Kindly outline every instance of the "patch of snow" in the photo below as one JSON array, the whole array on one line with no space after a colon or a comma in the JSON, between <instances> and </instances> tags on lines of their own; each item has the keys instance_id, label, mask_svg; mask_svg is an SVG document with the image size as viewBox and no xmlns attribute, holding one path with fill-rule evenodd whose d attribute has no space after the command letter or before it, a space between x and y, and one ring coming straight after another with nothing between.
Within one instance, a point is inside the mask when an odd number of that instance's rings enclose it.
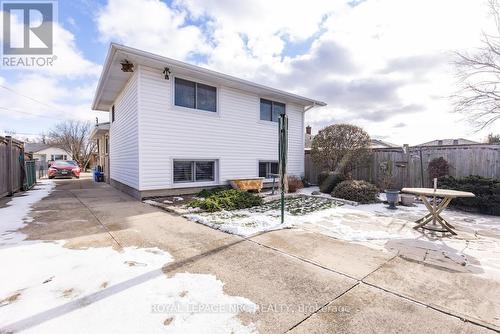
<instances>
[{"instance_id":1,"label":"patch of snow","mask_svg":"<svg viewBox=\"0 0 500 334\"><path fill-rule=\"evenodd\" d=\"M387 252L400 251L404 253L409 252L420 261L424 261L426 254L434 264L439 263L458 267L473 273L500 281L500 225L500 217L496 217L458 211L450 208L441 215L459 229L459 235L455 237L443 237L441 233L434 234L426 233L413 229L415 221L428 213L426 208L421 202L410 207L398 206L396 211L387 209L388 205L383 203L355 205L345 205L338 207L318 210L301 215L293 215L288 212L285 216L285 224L280 225L280 210L270 209L261 211L254 209L192 214L184 215L189 219L229 233L247 237L266 231L293 227L327 235L342 240L359 244ZM415 254L421 255L420 259Z\"/></svg>"},{"instance_id":2,"label":"patch of snow","mask_svg":"<svg viewBox=\"0 0 500 334\"><path fill-rule=\"evenodd\" d=\"M306 195L311 196L313 192L319 192L319 187L317 186L312 186L308 187L305 187L297 190L297 193ZM329 195L325 194L323 194L327 196Z\"/></svg>"},{"instance_id":3,"label":"patch of snow","mask_svg":"<svg viewBox=\"0 0 500 334\"><path fill-rule=\"evenodd\" d=\"M110 248L94 248L83 250L65 250L60 243L38 243L17 246L1 250L0 298L5 299L19 292L16 300L2 307L0 314L1 333L26 329L26 333L131 333L202 332L209 328L211 332L251 332L255 328L243 326L235 317L239 310L255 311L255 305L248 299L226 295L223 290L223 283L211 275L181 273L167 279L161 268L173 260L169 254L157 249L124 248L120 253ZM220 312L193 311L211 305L228 306ZM165 327L164 322L171 318L171 323ZM235 306L233 311L229 306Z\"/></svg>"},{"instance_id":4,"label":"patch of snow","mask_svg":"<svg viewBox=\"0 0 500 334\"><path fill-rule=\"evenodd\" d=\"M49 194L53 187L52 182L44 182L23 196L15 196L5 208L0 208L0 216L8 219L2 219L0 238L0 267L0 333L24 331L24 333L162 333L185 332L243 333L255 332L255 328L252 324L245 326L235 316L240 312L255 312L257 306L246 298L226 295L223 290L223 283L212 275L179 273L167 279L161 268L174 260L169 253L155 248L143 249L128 246L119 252L109 247L72 250L63 247L64 242L47 242L25 241L20 237L12 238L12 234L22 235L14 230L32 221L29 216L32 205Z\"/></svg>"},{"instance_id":5,"label":"patch of snow","mask_svg":"<svg viewBox=\"0 0 500 334\"><path fill-rule=\"evenodd\" d=\"M334 209L327 209L312 213L298 216L285 212L285 216L284 223L281 225L280 210L270 210L266 212L255 212L248 210L244 210L224 211L212 213L205 213L189 214L183 215L188 219L195 222L200 223L225 232L245 237L249 237L258 233L279 229L295 227L306 223L318 220L319 218L328 216Z\"/></svg>"},{"instance_id":6,"label":"patch of snow","mask_svg":"<svg viewBox=\"0 0 500 334\"><path fill-rule=\"evenodd\" d=\"M182 201L185 199L182 197L175 196L177 197L173 197L173 201L175 202L176 201Z\"/></svg>"},{"instance_id":7,"label":"patch of snow","mask_svg":"<svg viewBox=\"0 0 500 334\"><path fill-rule=\"evenodd\" d=\"M50 194L54 187L54 182L45 180L40 182L31 190L22 194L17 194L8 202L4 208L0 208L0 217L2 217L0 225L0 248L4 245L18 242L24 239L24 235L15 231L32 221L32 217L28 217L31 210L31 206Z\"/></svg>"},{"instance_id":8,"label":"patch of snow","mask_svg":"<svg viewBox=\"0 0 500 334\"><path fill-rule=\"evenodd\" d=\"M290 227L293 225L290 214L285 215L285 224L281 225L280 216L280 212L273 210L272 212L260 213L251 212L247 210L238 210L236 211L224 211L213 213L197 213L185 214L184 217L190 220L228 233L247 237L261 232L284 228Z\"/></svg>"}]
</instances>

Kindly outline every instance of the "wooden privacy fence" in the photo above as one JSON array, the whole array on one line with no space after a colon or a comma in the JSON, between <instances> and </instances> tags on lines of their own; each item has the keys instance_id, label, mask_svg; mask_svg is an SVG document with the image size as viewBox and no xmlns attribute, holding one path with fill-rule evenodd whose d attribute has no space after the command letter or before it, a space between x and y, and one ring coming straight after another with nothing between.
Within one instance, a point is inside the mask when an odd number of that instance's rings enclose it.
<instances>
[{"instance_id":1,"label":"wooden privacy fence","mask_svg":"<svg viewBox=\"0 0 500 334\"><path fill-rule=\"evenodd\" d=\"M450 164L449 175L456 177L463 177L471 175L477 175L490 178L500 179L500 144L474 144L472 145L459 145L410 147L406 146L401 148L378 148L373 150L371 158L368 164L364 166L357 166L353 173L353 178L369 181L380 186L384 183L384 178L389 174L383 170L387 165L391 165L390 178L393 187L397 188L408 187L428 187L432 185L429 175L428 166L431 160L442 157ZM309 182L316 184L317 176L320 172L311 160L306 150L305 159L305 176Z\"/></svg>"},{"instance_id":2,"label":"wooden privacy fence","mask_svg":"<svg viewBox=\"0 0 500 334\"><path fill-rule=\"evenodd\" d=\"M24 143L16 140L8 136L4 137L0 137L0 198L6 196L23 189L29 189L36 183L35 174L34 161L30 160L25 161L24 152Z\"/></svg>"}]
</instances>

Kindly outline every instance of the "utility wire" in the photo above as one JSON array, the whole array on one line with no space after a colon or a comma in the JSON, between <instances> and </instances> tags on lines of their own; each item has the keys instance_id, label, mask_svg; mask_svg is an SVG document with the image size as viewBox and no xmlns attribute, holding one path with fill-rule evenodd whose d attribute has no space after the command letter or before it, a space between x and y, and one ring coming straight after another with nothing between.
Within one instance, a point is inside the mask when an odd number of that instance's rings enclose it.
<instances>
[{"instance_id":1,"label":"utility wire","mask_svg":"<svg viewBox=\"0 0 500 334\"><path fill-rule=\"evenodd\" d=\"M65 113L65 112L58 108L54 106L44 102L36 99L27 95L20 93L10 88L0 84L0 88L2 88L14 94L25 98L37 103L54 110L61 112L61 113Z\"/></svg>"},{"instance_id":2,"label":"utility wire","mask_svg":"<svg viewBox=\"0 0 500 334\"><path fill-rule=\"evenodd\" d=\"M61 118L43 115L38 114L29 112L27 111L16 109L5 107L1 107L0 105L0 110L4 110L14 112L20 113L24 114L29 115L40 118L46 118L56 120L61 120Z\"/></svg>"}]
</instances>

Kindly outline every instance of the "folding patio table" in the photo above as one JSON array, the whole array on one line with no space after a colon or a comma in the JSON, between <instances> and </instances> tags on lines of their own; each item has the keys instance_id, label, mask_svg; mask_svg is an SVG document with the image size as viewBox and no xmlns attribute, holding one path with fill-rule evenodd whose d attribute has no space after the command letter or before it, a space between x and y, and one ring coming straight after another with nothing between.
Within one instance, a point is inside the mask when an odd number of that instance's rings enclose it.
<instances>
[{"instance_id":1,"label":"folding patio table","mask_svg":"<svg viewBox=\"0 0 500 334\"><path fill-rule=\"evenodd\" d=\"M416 195L420 198L430 213L414 222L417 224L413 229L418 229L420 228L440 232L449 232L454 235L457 234L453 231L454 227L442 217L441 214L446 208L452 200L452 199L460 197L475 197L474 193L452 190L444 189L422 188L403 188L402 191L408 193ZM437 198L443 198L438 204L437 202ZM428 197L432 197L432 204L429 200ZM432 226L425 226L431 222L432 222ZM438 222L442 228L437 225Z\"/></svg>"}]
</instances>

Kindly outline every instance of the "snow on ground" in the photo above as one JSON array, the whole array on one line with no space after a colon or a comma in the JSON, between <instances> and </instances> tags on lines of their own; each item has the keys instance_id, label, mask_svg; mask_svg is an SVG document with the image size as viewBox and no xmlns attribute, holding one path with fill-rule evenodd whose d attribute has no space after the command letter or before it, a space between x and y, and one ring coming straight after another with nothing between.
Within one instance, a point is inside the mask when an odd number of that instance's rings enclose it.
<instances>
[{"instance_id":1,"label":"snow on ground","mask_svg":"<svg viewBox=\"0 0 500 334\"><path fill-rule=\"evenodd\" d=\"M23 196L14 197L6 207L0 209L0 217L6 217L0 227L0 333L16 332L24 329L26 333L139 333L202 332L210 329L210 333L246 333L255 331L254 325L244 326L235 315L242 311L254 312L257 307L247 298L226 295L223 290L223 283L212 275L181 273L169 278L164 275L161 268L174 260L169 254L158 249L126 248L119 252L110 248L92 248L84 250L71 250L63 247L64 242L45 242L23 241L24 235L13 231L30 222L29 214L30 206L49 194L53 187L52 182L45 182Z\"/></svg>"},{"instance_id":2,"label":"snow on ground","mask_svg":"<svg viewBox=\"0 0 500 334\"><path fill-rule=\"evenodd\" d=\"M2 221L0 225L0 248L3 244L12 243L16 243L24 239L23 234L16 232L17 229L22 228L25 224L30 223L33 219L28 215L31 210L31 206L48 195L53 189L55 183L49 182L45 182L37 185L35 190L29 192L24 195L14 197L8 202L6 207L0 208L0 217L2 217Z\"/></svg>"},{"instance_id":3,"label":"snow on ground","mask_svg":"<svg viewBox=\"0 0 500 334\"><path fill-rule=\"evenodd\" d=\"M247 237L263 231L294 227L327 235L339 239L360 244L384 251L398 251L418 260L425 260L428 256L443 262L448 261L457 266L470 266L470 270L500 280L500 217L463 212L448 208L442 215L457 228L459 235L455 237L444 236L440 233L424 233L413 229L415 221L428 213L424 205L419 203L411 207L398 206L397 210L387 210L387 204L379 203L353 206L347 204L328 208L316 207L310 202L304 201L305 212L297 214L286 212L284 225L280 225L280 212L274 208L268 210L256 208L214 213L198 213L185 215L188 219L231 233ZM301 195L310 196L318 187L310 187L300 190ZM315 201L328 200L329 195L311 196ZM317 211L306 210L311 207ZM414 254L421 254L420 258Z\"/></svg>"},{"instance_id":4,"label":"snow on ground","mask_svg":"<svg viewBox=\"0 0 500 334\"><path fill-rule=\"evenodd\" d=\"M211 213L204 212L187 214L183 215L188 219L223 231L229 233L247 237L261 232L292 227L308 221L314 221L323 216L330 214L334 208L341 204L330 199L301 196L299 197L290 197L286 199L287 210L285 214L285 223L281 224L279 201L274 201L264 204L263 206L240 210L223 211Z\"/></svg>"}]
</instances>

